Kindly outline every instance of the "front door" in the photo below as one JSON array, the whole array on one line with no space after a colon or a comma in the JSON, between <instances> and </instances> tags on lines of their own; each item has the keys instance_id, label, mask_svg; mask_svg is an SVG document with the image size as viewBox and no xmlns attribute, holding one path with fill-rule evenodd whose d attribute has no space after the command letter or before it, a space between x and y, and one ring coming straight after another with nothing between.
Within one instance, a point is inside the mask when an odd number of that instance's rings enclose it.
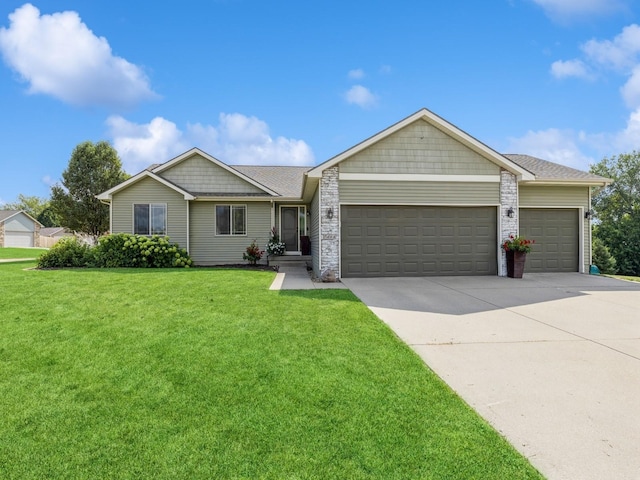
<instances>
[{"instance_id":1,"label":"front door","mask_svg":"<svg viewBox=\"0 0 640 480\"><path fill-rule=\"evenodd\" d=\"M287 253L295 253L300 252L300 248L299 243L300 239L299 216L299 207L281 207L281 241L285 243L285 248Z\"/></svg>"}]
</instances>

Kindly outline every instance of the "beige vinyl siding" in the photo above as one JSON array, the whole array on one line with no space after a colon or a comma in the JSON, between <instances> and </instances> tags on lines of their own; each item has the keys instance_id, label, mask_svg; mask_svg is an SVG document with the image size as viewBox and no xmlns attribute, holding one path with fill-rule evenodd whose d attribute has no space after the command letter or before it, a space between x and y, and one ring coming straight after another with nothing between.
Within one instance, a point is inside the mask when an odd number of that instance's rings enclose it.
<instances>
[{"instance_id":1,"label":"beige vinyl siding","mask_svg":"<svg viewBox=\"0 0 640 480\"><path fill-rule=\"evenodd\" d=\"M527 207L582 207L586 211L590 209L589 198L589 186L549 186L519 185L519 204L520 208ZM590 222L585 219L583 227L583 234L584 242L583 249L584 255L583 259L584 267L584 271L588 272L591 257L590 232Z\"/></svg>"},{"instance_id":2,"label":"beige vinyl siding","mask_svg":"<svg viewBox=\"0 0 640 480\"><path fill-rule=\"evenodd\" d=\"M269 237L271 226L271 202L251 202L247 203L237 202L201 202L195 201L190 203L190 223L191 227L190 248L191 257L196 265L212 265L245 263L242 257L250 243L255 239L259 247L264 250ZM231 235L215 235L215 205L246 205L247 234L235 236ZM266 259L265 255L260 263L264 263Z\"/></svg>"},{"instance_id":3,"label":"beige vinyl siding","mask_svg":"<svg viewBox=\"0 0 640 480\"><path fill-rule=\"evenodd\" d=\"M553 207L564 206L568 207L581 206L588 210L589 202L589 187L583 186L572 187L570 186L549 186L519 185L519 207L525 207L529 206L538 207L555 206Z\"/></svg>"},{"instance_id":4,"label":"beige vinyl siding","mask_svg":"<svg viewBox=\"0 0 640 480\"><path fill-rule=\"evenodd\" d=\"M31 232L31 233L35 231L35 225L34 221L29 218L26 215L19 213L4 222L5 228L5 232Z\"/></svg>"},{"instance_id":5,"label":"beige vinyl siding","mask_svg":"<svg viewBox=\"0 0 640 480\"><path fill-rule=\"evenodd\" d=\"M320 248L319 241L320 224L319 226L320 218L319 186L315 192L310 205L310 220L309 231L311 244L312 264L314 273L318 276L320 275Z\"/></svg>"},{"instance_id":6,"label":"beige vinyl siding","mask_svg":"<svg viewBox=\"0 0 640 480\"><path fill-rule=\"evenodd\" d=\"M418 120L395 133L387 137L339 164L340 173L432 174L461 175L500 175L499 167L435 127L423 120Z\"/></svg>"},{"instance_id":7,"label":"beige vinyl siding","mask_svg":"<svg viewBox=\"0 0 640 480\"><path fill-rule=\"evenodd\" d=\"M146 178L113 195L112 203L112 227L113 233L133 233L133 205L137 203L155 203L167 205L167 234L172 242L178 243L183 248L187 248L188 208L188 203L180 193L150 178Z\"/></svg>"},{"instance_id":8,"label":"beige vinyl siding","mask_svg":"<svg viewBox=\"0 0 640 480\"><path fill-rule=\"evenodd\" d=\"M466 205L492 205L499 204L499 183L448 182L386 181L339 180L340 203L350 204L397 204Z\"/></svg>"},{"instance_id":9,"label":"beige vinyl siding","mask_svg":"<svg viewBox=\"0 0 640 480\"><path fill-rule=\"evenodd\" d=\"M235 174L224 169L199 155L195 155L187 159L163 172L159 173L160 176L190 192L205 193L235 193L240 194L265 193L262 190L240 178Z\"/></svg>"}]
</instances>

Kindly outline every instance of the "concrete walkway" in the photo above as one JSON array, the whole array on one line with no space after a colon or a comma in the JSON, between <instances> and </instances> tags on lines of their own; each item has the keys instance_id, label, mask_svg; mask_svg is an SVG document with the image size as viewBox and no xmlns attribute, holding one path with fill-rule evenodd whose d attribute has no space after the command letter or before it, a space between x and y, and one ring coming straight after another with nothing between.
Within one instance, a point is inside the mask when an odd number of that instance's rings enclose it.
<instances>
[{"instance_id":1,"label":"concrete walkway","mask_svg":"<svg viewBox=\"0 0 640 480\"><path fill-rule=\"evenodd\" d=\"M33 261L37 259L35 258L22 258L18 259L0 259L0 263L12 263L16 262Z\"/></svg>"},{"instance_id":2,"label":"concrete walkway","mask_svg":"<svg viewBox=\"0 0 640 480\"><path fill-rule=\"evenodd\" d=\"M428 365L482 416L500 432L548 478L554 480L640 479L640 284L581 274L526 274L522 280L493 277L471 277L343 279L347 286L421 356Z\"/></svg>"},{"instance_id":3,"label":"concrete walkway","mask_svg":"<svg viewBox=\"0 0 640 480\"><path fill-rule=\"evenodd\" d=\"M339 282L325 283L317 281L313 281L310 274L305 267L299 266L281 266L269 290L295 290L318 289L344 289L348 288L343 283Z\"/></svg>"}]
</instances>

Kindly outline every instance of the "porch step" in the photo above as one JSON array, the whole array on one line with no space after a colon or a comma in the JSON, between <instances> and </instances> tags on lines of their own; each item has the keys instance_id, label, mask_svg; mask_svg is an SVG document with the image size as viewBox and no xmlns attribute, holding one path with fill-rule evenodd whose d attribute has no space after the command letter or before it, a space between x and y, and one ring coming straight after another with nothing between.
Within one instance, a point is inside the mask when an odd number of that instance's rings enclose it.
<instances>
[{"instance_id":1,"label":"porch step","mask_svg":"<svg viewBox=\"0 0 640 480\"><path fill-rule=\"evenodd\" d=\"M310 255L283 255L281 256L275 256L269 257L269 265L272 266L278 265L281 267L302 267L311 266L312 258Z\"/></svg>"}]
</instances>

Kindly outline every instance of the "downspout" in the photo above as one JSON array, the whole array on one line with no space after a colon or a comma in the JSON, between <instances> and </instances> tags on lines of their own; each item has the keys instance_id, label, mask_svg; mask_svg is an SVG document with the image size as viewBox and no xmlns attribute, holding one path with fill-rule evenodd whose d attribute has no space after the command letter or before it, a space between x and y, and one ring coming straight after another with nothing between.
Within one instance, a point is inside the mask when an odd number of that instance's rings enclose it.
<instances>
[{"instance_id":1,"label":"downspout","mask_svg":"<svg viewBox=\"0 0 640 480\"><path fill-rule=\"evenodd\" d=\"M190 254L190 201L186 199L187 205L187 254L191 255Z\"/></svg>"}]
</instances>

